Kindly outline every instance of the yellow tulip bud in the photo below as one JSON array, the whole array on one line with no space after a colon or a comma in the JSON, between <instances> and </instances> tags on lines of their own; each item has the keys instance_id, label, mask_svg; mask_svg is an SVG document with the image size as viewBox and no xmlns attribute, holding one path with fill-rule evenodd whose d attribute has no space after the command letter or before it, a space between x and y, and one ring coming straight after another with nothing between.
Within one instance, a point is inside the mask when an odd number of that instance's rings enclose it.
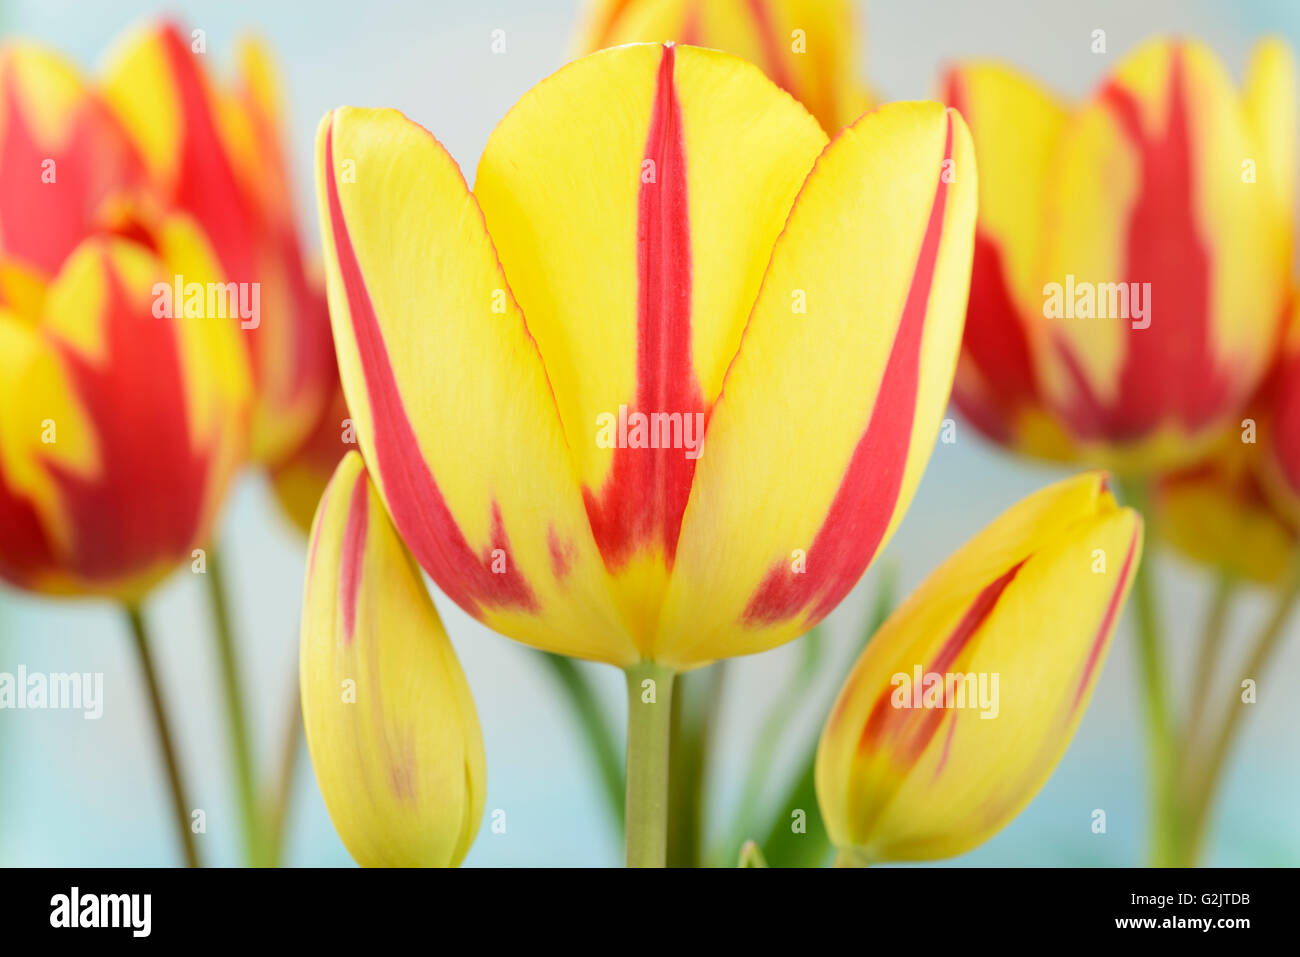
<instances>
[{"instance_id":1,"label":"yellow tulip bud","mask_svg":"<svg viewBox=\"0 0 1300 957\"><path fill-rule=\"evenodd\" d=\"M944 858L970 850L1004 827L1044 784L1070 740L1087 703L1140 558L1143 522L1134 510L1117 506L1102 473L1088 473L1043 489L1012 507L953 555L895 611L870 642L844 685L820 739L816 769L817 793L828 833L846 860L858 863Z\"/></svg>"},{"instance_id":2,"label":"yellow tulip bud","mask_svg":"<svg viewBox=\"0 0 1300 957\"><path fill-rule=\"evenodd\" d=\"M313 526L304 599L300 673L305 730L317 780L335 828L354 859L363 866L454 866L463 861L483 815L485 764L481 734L469 688L418 569L398 537L357 453L344 457L323 496Z\"/></svg>"}]
</instances>

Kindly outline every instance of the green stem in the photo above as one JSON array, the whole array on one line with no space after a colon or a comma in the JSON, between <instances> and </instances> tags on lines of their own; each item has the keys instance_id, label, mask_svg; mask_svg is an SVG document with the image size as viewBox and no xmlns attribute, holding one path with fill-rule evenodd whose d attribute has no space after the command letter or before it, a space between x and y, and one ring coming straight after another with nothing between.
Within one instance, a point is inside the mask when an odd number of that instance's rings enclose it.
<instances>
[{"instance_id":1,"label":"green stem","mask_svg":"<svg viewBox=\"0 0 1300 957\"><path fill-rule=\"evenodd\" d=\"M627 669L628 707L626 797L626 829L627 867L664 867L666 858L668 795L672 700L674 672L647 661Z\"/></svg>"},{"instance_id":2,"label":"green stem","mask_svg":"<svg viewBox=\"0 0 1300 957\"><path fill-rule=\"evenodd\" d=\"M621 827L623 822L625 785L622 761L617 749L616 742L591 682L572 658L547 652L540 652L540 658L563 689L596 764L606 803L617 825Z\"/></svg>"},{"instance_id":3,"label":"green stem","mask_svg":"<svg viewBox=\"0 0 1300 957\"><path fill-rule=\"evenodd\" d=\"M1147 555L1137 568L1133 586L1133 597L1137 631L1137 648L1151 775L1151 861L1154 866L1171 866L1177 862L1182 832L1182 815L1176 787L1176 741L1171 724L1164 670L1163 632L1153 575L1153 555ZM1149 517L1148 490L1144 483L1133 481L1124 483L1123 488L1127 502Z\"/></svg>"},{"instance_id":4,"label":"green stem","mask_svg":"<svg viewBox=\"0 0 1300 957\"><path fill-rule=\"evenodd\" d=\"M300 689L295 668L292 692L289 697L292 704L282 740L280 770L268 818L268 843L272 866L278 867L282 864L287 828L287 822L298 759L302 746L303 733Z\"/></svg>"},{"instance_id":5,"label":"green stem","mask_svg":"<svg viewBox=\"0 0 1300 957\"><path fill-rule=\"evenodd\" d=\"M270 866L271 859L264 835L254 767L247 729L245 706L221 561L215 549L208 549L206 574L212 606L227 720L234 764L247 862L254 867Z\"/></svg>"},{"instance_id":6,"label":"green stem","mask_svg":"<svg viewBox=\"0 0 1300 957\"><path fill-rule=\"evenodd\" d=\"M669 774L669 810L667 866L694 868L701 866L704 810L707 804L708 764L718 703L721 699L727 662L720 661L708 667L676 678L673 689L671 738L673 742Z\"/></svg>"},{"instance_id":7,"label":"green stem","mask_svg":"<svg viewBox=\"0 0 1300 957\"><path fill-rule=\"evenodd\" d=\"M1209 813L1238 728L1247 710L1243 702L1238 701L1229 705L1207 758L1200 768L1200 774L1188 775L1191 782L1188 819L1189 848L1184 864L1191 865L1198 859L1207 835ZM1300 598L1300 562L1297 562L1278 594L1272 613L1257 637L1246 664L1239 673L1241 677L1258 680L1283 637L1286 623Z\"/></svg>"},{"instance_id":8,"label":"green stem","mask_svg":"<svg viewBox=\"0 0 1300 957\"><path fill-rule=\"evenodd\" d=\"M1185 723L1183 746L1184 765L1201 733L1202 720L1206 714L1211 697L1211 684L1226 633L1226 625L1237 583L1233 576L1225 572L1218 576L1199 646L1195 675Z\"/></svg>"},{"instance_id":9,"label":"green stem","mask_svg":"<svg viewBox=\"0 0 1300 957\"><path fill-rule=\"evenodd\" d=\"M128 605L125 609L150 703L159 746L168 777L177 831L188 867L199 867L199 860L190 825L190 805L187 801L167 716L160 693L143 618L137 606Z\"/></svg>"}]
</instances>

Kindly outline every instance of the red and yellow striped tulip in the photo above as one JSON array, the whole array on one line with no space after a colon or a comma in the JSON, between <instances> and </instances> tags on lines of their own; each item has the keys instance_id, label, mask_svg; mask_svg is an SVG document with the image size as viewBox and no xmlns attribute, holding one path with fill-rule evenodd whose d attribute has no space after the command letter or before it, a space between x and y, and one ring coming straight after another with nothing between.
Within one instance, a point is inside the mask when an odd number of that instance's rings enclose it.
<instances>
[{"instance_id":1,"label":"red and yellow striped tulip","mask_svg":"<svg viewBox=\"0 0 1300 957\"><path fill-rule=\"evenodd\" d=\"M953 395L974 425L1002 443L1040 455L1101 461L1125 472L1151 474L1193 460L1231 423L1264 374L1285 301L1292 243L1297 100L1295 63L1284 45L1268 40L1256 50L1243 91L1237 91L1212 51L1195 41L1151 40L1127 57L1089 100L1073 110L1032 81L1003 66L980 63L958 67L944 79L944 99L969 119L981 170L979 221L965 344Z\"/></svg>"},{"instance_id":2,"label":"red and yellow striped tulip","mask_svg":"<svg viewBox=\"0 0 1300 957\"><path fill-rule=\"evenodd\" d=\"M800 101L831 135L869 109L871 96L855 77L859 33L850 0L592 0L578 38L581 54L628 43L669 41L721 50L741 57L759 66L773 82Z\"/></svg>"},{"instance_id":3,"label":"red and yellow striped tulip","mask_svg":"<svg viewBox=\"0 0 1300 957\"><path fill-rule=\"evenodd\" d=\"M941 859L970 851L1006 825L1035 796L1062 756L1087 705L1140 559L1143 521L1133 509L1118 507L1102 473L1087 473L1043 489L1010 508L940 566L887 620L865 649L842 688L820 739L816 764L816 789L827 832L847 863Z\"/></svg>"},{"instance_id":4,"label":"red and yellow striped tulip","mask_svg":"<svg viewBox=\"0 0 1300 957\"><path fill-rule=\"evenodd\" d=\"M1300 299L1297 299L1287 330L1281 343L1276 366L1268 382L1263 407L1258 423L1263 465L1262 474L1266 486L1278 507L1293 521L1300 523Z\"/></svg>"},{"instance_id":5,"label":"red and yellow striped tulip","mask_svg":"<svg viewBox=\"0 0 1300 957\"><path fill-rule=\"evenodd\" d=\"M187 212L199 221L214 246L227 281L249 284L248 301L257 289L257 315L236 317L251 365L255 389L249 454L257 463L275 465L299 447L329 403L335 371L323 298L309 281L297 234L285 150L280 135L283 123L279 85L268 53L252 40L240 45L238 79L229 87L219 87L209 77L189 41L174 24L156 24L128 36L112 59L103 84L105 98L131 137L164 204Z\"/></svg>"},{"instance_id":6,"label":"red and yellow striped tulip","mask_svg":"<svg viewBox=\"0 0 1300 957\"><path fill-rule=\"evenodd\" d=\"M300 670L304 725L317 782L337 832L354 859L363 866L456 866L464 859L478 829L485 800L485 762L482 738L469 688L417 567L392 525L357 453L351 452L342 460L322 499L312 532L304 599Z\"/></svg>"},{"instance_id":7,"label":"red and yellow striped tulip","mask_svg":"<svg viewBox=\"0 0 1300 957\"><path fill-rule=\"evenodd\" d=\"M214 281L221 275L206 241L190 221L168 220L155 237L156 249L105 234L89 237L76 247L41 297L40 311L32 315L0 308L0 529L0 576L24 588L55 594L97 594L133 601L206 542L215 512L245 451L249 389L247 366L234 329L221 322L156 316L155 283L170 285L175 273Z\"/></svg>"},{"instance_id":8,"label":"red and yellow striped tulip","mask_svg":"<svg viewBox=\"0 0 1300 957\"><path fill-rule=\"evenodd\" d=\"M769 648L805 632L847 594L890 535L910 501L938 434L953 374L968 283L976 185L971 146L961 117L935 103L892 104L860 119L830 142L812 116L748 63L714 50L647 44L618 47L575 61L533 89L505 116L485 147L473 192L436 138L395 111L342 108L325 117L318 136L318 193L336 349L361 452L394 525L422 566L453 601L495 630L541 649L626 666L648 660L676 670Z\"/></svg>"},{"instance_id":9,"label":"red and yellow striped tulip","mask_svg":"<svg viewBox=\"0 0 1300 957\"><path fill-rule=\"evenodd\" d=\"M158 315L157 284L170 288L178 272L199 283L221 278L207 240L188 218L140 212L143 172L122 129L73 66L46 50L22 45L0 51L0 529L0 577L23 588L54 594L97 594L133 600L206 541L213 517L246 444L248 370L234 331L223 324Z\"/></svg>"}]
</instances>

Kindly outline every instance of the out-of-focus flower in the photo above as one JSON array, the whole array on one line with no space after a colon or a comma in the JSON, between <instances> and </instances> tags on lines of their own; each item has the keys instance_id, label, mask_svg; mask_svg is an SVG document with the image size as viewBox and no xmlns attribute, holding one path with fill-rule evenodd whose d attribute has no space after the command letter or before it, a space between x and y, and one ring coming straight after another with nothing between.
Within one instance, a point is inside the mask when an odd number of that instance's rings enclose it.
<instances>
[{"instance_id":1,"label":"out-of-focus flower","mask_svg":"<svg viewBox=\"0 0 1300 957\"><path fill-rule=\"evenodd\" d=\"M1243 91L1237 92L1213 52L1196 42L1154 40L1127 57L1093 97L1072 112L1033 81L999 65L973 64L949 72L943 95L971 124L981 175L975 262L963 355L954 389L957 404L976 426L1000 442L1040 455L1102 461L1126 472L1150 473L1188 462L1210 446L1252 394L1267 366L1284 307L1292 243L1297 99L1295 64L1283 44L1270 40L1257 47Z\"/></svg>"},{"instance_id":2,"label":"out-of-focus flower","mask_svg":"<svg viewBox=\"0 0 1300 957\"><path fill-rule=\"evenodd\" d=\"M331 400L323 409L320 417L299 447L270 469L269 473L275 495L281 507L292 523L305 534L309 532L318 503L342 455L355 441L350 437L351 425L341 386L336 377Z\"/></svg>"},{"instance_id":3,"label":"out-of-focus flower","mask_svg":"<svg viewBox=\"0 0 1300 957\"><path fill-rule=\"evenodd\" d=\"M134 600L205 541L215 512L246 447L248 369L233 327L164 313L158 291L181 272L200 285L220 279L220 270L203 235L187 216L164 216L148 233L116 234L141 182L125 136L73 68L51 53L21 46L0 55L0 373L0 577L27 589L57 594L88 593Z\"/></svg>"},{"instance_id":4,"label":"out-of-focus flower","mask_svg":"<svg viewBox=\"0 0 1300 957\"><path fill-rule=\"evenodd\" d=\"M472 194L453 160L432 136L394 111L340 109L325 117L318 138L318 190L332 318L343 383L366 465L401 537L440 588L466 611L503 634L547 650L627 666L647 660L675 670L768 648L806 632L848 593L901 519L932 450L950 389L968 283L976 183L970 143L961 117L935 103L892 104L864 117L830 142L813 118L747 62L715 51L644 43L603 51L570 64L524 96L489 138Z\"/></svg>"},{"instance_id":5,"label":"out-of-focus flower","mask_svg":"<svg viewBox=\"0 0 1300 957\"><path fill-rule=\"evenodd\" d=\"M1064 752L1085 709L1141 556L1142 520L1134 510L1117 506L1101 473L1090 473L1057 483L1017 503L953 555L895 611L871 640L845 683L823 731L817 755L815 788L831 841L855 863L934 859L965 853L1004 827L1041 788Z\"/></svg>"},{"instance_id":6,"label":"out-of-focus flower","mask_svg":"<svg viewBox=\"0 0 1300 957\"><path fill-rule=\"evenodd\" d=\"M252 369L255 390L249 453L255 462L274 466L300 447L331 399L335 370L323 297L310 285L298 240L285 152L279 131L284 127L278 82L269 56L261 45L250 40L240 45L238 80L228 88L216 86L200 63L200 57L175 25L157 23L126 37L104 76L104 96L142 156L152 186L166 206L186 211L199 221L215 249L227 281L238 284L238 313L230 318L239 325Z\"/></svg>"},{"instance_id":7,"label":"out-of-focus flower","mask_svg":"<svg viewBox=\"0 0 1300 957\"><path fill-rule=\"evenodd\" d=\"M481 734L470 690L419 571L388 518L357 452L343 458L323 497L312 533L304 598L300 670L304 723L316 778L335 828L354 859L363 866L456 866L463 860L477 832L485 799L485 761Z\"/></svg>"},{"instance_id":8,"label":"out-of-focus flower","mask_svg":"<svg viewBox=\"0 0 1300 957\"><path fill-rule=\"evenodd\" d=\"M1196 464L1161 477L1155 487L1156 527L1161 537L1191 559L1216 568L1233 577L1271 585L1279 584L1292 566L1300 538L1300 528L1278 508L1261 479L1258 462L1259 446L1244 444L1234 432L1215 452Z\"/></svg>"},{"instance_id":9,"label":"out-of-focus flower","mask_svg":"<svg viewBox=\"0 0 1300 957\"><path fill-rule=\"evenodd\" d=\"M669 41L717 49L742 57L759 66L772 81L800 101L831 135L870 108L870 96L855 76L859 33L850 0L592 0L578 38L581 54L627 43Z\"/></svg>"}]
</instances>

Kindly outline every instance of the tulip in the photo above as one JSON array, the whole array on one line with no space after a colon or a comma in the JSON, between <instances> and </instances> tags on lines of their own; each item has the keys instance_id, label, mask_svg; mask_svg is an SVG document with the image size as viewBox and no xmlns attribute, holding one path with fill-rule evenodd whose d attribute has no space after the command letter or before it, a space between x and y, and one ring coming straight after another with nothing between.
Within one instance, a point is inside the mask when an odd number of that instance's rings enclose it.
<instances>
[{"instance_id":1,"label":"tulip","mask_svg":"<svg viewBox=\"0 0 1300 957\"><path fill-rule=\"evenodd\" d=\"M200 284L221 276L205 236L186 217L165 216L151 235L125 238L108 227L138 184L128 145L111 118L70 66L46 51L21 47L0 55L0 183L1 274L0 339L0 538L0 577L26 589L48 593L112 596L132 603L207 540L214 514L245 449L249 384L246 366L233 328L201 319L160 316L158 290L181 272ZM49 167L32 159L48 155Z\"/></svg>"},{"instance_id":2,"label":"tulip","mask_svg":"<svg viewBox=\"0 0 1300 957\"><path fill-rule=\"evenodd\" d=\"M1244 89L1238 93L1213 53L1197 42L1154 40L1128 56L1090 99L1072 110L1029 79L1001 66L979 63L956 68L944 79L945 100L969 119L981 170L979 222L965 342L954 391L956 402L977 428L1004 444L1035 454L1109 463L1125 474L1148 475L1193 461L1215 441L1260 383L1283 309L1292 244L1297 97L1295 64L1285 46L1270 40L1256 50Z\"/></svg>"},{"instance_id":3,"label":"tulip","mask_svg":"<svg viewBox=\"0 0 1300 957\"><path fill-rule=\"evenodd\" d=\"M582 54L632 42L672 41L722 50L757 64L773 82L800 101L830 135L857 118L870 106L870 95L855 79L858 33L850 0L596 0L590 4L577 41Z\"/></svg>"},{"instance_id":4,"label":"tulip","mask_svg":"<svg viewBox=\"0 0 1300 957\"><path fill-rule=\"evenodd\" d=\"M584 58L535 87L504 119L485 148L473 194L438 141L394 111L342 108L325 117L318 138L320 201L330 300L342 378L362 454L398 531L434 581L465 610L499 632L541 648L623 666L651 660L680 671L723 657L763 650L803 633L837 604L863 573L910 501L940 425L956 351L970 249L975 177L962 120L936 104L895 104L868 115L830 144L806 112L740 59L692 48L634 44ZM673 425L650 437L618 422L672 414Z\"/></svg>"},{"instance_id":5,"label":"tulip","mask_svg":"<svg viewBox=\"0 0 1300 957\"><path fill-rule=\"evenodd\" d=\"M463 860L479 827L485 796L485 760L480 730L469 688L416 565L390 521L359 454L350 451L340 463L322 498L312 531L304 599L300 671L302 702L308 744L318 783L335 828L354 859L363 866L456 866Z\"/></svg>"},{"instance_id":6,"label":"tulip","mask_svg":"<svg viewBox=\"0 0 1300 957\"><path fill-rule=\"evenodd\" d=\"M529 92L504 118L485 147L473 193L439 141L395 111L340 108L324 118L317 138L318 188L330 307L342 380L364 462L398 534L441 590L468 613L502 634L539 648L629 668L630 736L664 765L672 673L774 646L806 632L846 595L884 544L913 495L941 424L958 348L974 221L975 171L964 123L937 103L895 104L863 117L831 142L808 112L746 62L715 51L646 43L615 48L575 61ZM631 748L628 781L638 781L643 757ZM629 804L629 848L640 827Z\"/></svg>"},{"instance_id":7,"label":"tulip","mask_svg":"<svg viewBox=\"0 0 1300 957\"><path fill-rule=\"evenodd\" d=\"M189 212L201 224L214 246L227 281L238 283L249 308L236 317L255 381L249 453L255 462L274 467L299 448L329 402L335 371L323 298L309 282L297 234L286 152L279 133L284 126L279 85L270 56L260 44L249 40L239 45L239 79L228 88L216 86L200 64L200 57L174 24L152 25L127 37L112 58L104 80L104 95L143 159L152 184L166 205Z\"/></svg>"},{"instance_id":8,"label":"tulip","mask_svg":"<svg viewBox=\"0 0 1300 957\"><path fill-rule=\"evenodd\" d=\"M842 688L820 738L816 764L816 790L827 831L846 864L935 859L961 854L984 842L1015 817L1047 780L1066 748L1086 708L1140 558L1143 520L1131 509L1118 507L1102 473L1089 473L1054 484L1011 507L940 566L886 621L865 649Z\"/></svg>"}]
</instances>

